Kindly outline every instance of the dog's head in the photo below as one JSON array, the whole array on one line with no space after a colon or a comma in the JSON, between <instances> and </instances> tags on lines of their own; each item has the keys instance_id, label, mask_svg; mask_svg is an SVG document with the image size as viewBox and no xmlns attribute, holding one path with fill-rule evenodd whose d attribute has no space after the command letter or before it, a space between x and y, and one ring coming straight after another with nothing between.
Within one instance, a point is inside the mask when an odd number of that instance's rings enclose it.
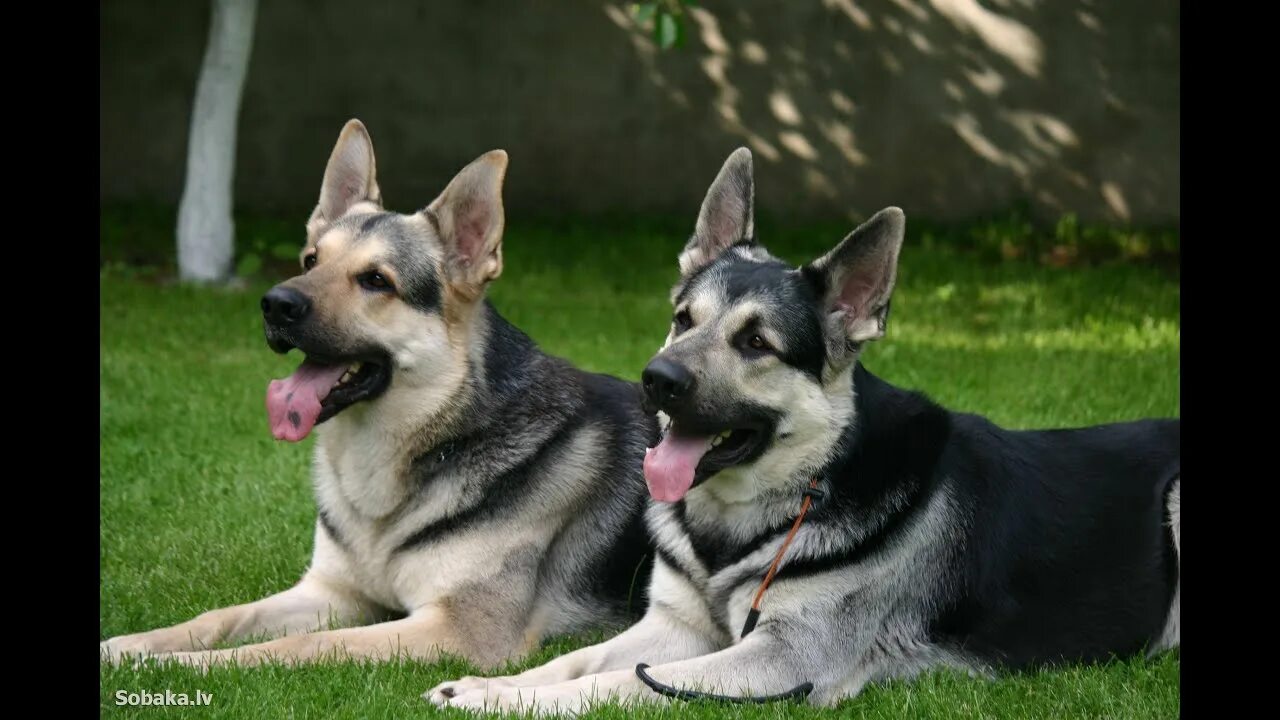
<instances>
[{"instance_id":1,"label":"dog's head","mask_svg":"<svg viewBox=\"0 0 1280 720\"><path fill-rule=\"evenodd\" d=\"M797 269L770 255L754 238L752 165L750 152L742 147L729 157L707 193L692 236L678 259L682 277L671 293L675 313L665 345L642 372L645 410L659 413L665 431L659 444L646 454L644 469L652 496L660 501L677 502L694 486L708 480L708 487L725 501L744 500L791 480L798 470L822 467L852 416L851 370L863 343L883 337L906 223L902 210L887 207L860 226L823 257Z\"/></svg>"},{"instance_id":2,"label":"dog's head","mask_svg":"<svg viewBox=\"0 0 1280 720\"><path fill-rule=\"evenodd\" d=\"M437 391L463 380L466 364L467 328L488 282L501 274L504 217L501 192L508 159L501 149L486 153L460 171L436 199L419 212L400 214L384 210L376 178L374 151L368 132L359 120L350 120L342 130L325 171L317 207L306 224L307 240L300 256L302 273L272 288L261 300L267 344L279 354L297 348L307 356L293 376L270 383L267 402L274 437L298 442L316 425L356 404L376 402L390 388L434 386Z\"/></svg>"}]
</instances>

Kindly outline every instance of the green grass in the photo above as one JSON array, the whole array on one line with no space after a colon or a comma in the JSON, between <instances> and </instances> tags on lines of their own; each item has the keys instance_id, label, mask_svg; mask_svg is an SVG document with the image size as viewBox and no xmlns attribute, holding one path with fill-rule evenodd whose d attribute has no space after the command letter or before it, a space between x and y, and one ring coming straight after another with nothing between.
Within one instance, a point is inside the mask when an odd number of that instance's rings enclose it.
<instances>
[{"instance_id":1,"label":"green grass","mask_svg":"<svg viewBox=\"0 0 1280 720\"><path fill-rule=\"evenodd\" d=\"M113 261L153 262L170 243L165 215L103 214L101 291L101 572L100 619L103 638L179 622L209 609L259 598L291 585L306 567L314 518L306 466L310 445L277 444L270 439L262 400L268 380L291 372L298 359L271 354L263 343L257 298L283 270L271 260L243 291L199 289L158 281L155 274ZM892 383L924 390L951 408L982 413L1011 428L1064 426L1179 414L1179 283L1168 270L1120 264L1061 270L1023 262L989 264L977 253L958 253L910 229L887 339L866 350L866 366ZM674 258L686 228L674 223L584 225L512 222L506 237L506 269L490 293L499 309L547 349L590 369L634 379L665 335L670 312L665 296L676 275ZM100 691L102 714L147 717L275 717L400 718L435 714L418 696L437 682L474 671L458 661L425 664L407 661L377 665L334 663L308 667L217 668L207 675L178 667L101 668ZM639 716L678 713L694 717L1108 717L1173 718L1180 714L1177 653L1152 661L1126 661L983 681L943 674L870 690L832 712L791 706L745 709L699 707L646 711ZM840 238L842 227L779 230L765 225L760 235L776 253L797 262L816 256ZM115 707L115 691L165 691L214 694L210 708ZM240 236L267 249L301 241L301 222L241 221ZM521 666L532 666L593 638L557 640ZM615 706L597 711L598 718L629 714ZM998 239L1001 224L983 231Z\"/></svg>"}]
</instances>

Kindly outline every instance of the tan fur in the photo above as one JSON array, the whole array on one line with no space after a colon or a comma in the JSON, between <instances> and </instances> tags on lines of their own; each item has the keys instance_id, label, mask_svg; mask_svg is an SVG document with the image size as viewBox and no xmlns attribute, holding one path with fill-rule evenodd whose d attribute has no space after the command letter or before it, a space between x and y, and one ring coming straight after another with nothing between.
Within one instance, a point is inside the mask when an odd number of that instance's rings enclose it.
<instances>
[{"instance_id":1,"label":"tan fur","mask_svg":"<svg viewBox=\"0 0 1280 720\"><path fill-rule=\"evenodd\" d=\"M376 181L376 163L371 139L364 125L358 119L351 119L343 128L328 161L317 207L308 224L309 229L317 220L332 222L350 210L353 204L367 203L381 208L381 193Z\"/></svg>"},{"instance_id":2,"label":"tan fur","mask_svg":"<svg viewBox=\"0 0 1280 720\"><path fill-rule=\"evenodd\" d=\"M749 149L742 147L731 153L708 190L696 222L693 237L678 258L680 270L686 276L715 259L726 248L741 239L754 237L754 186L752 174L752 156Z\"/></svg>"},{"instance_id":3,"label":"tan fur","mask_svg":"<svg viewBox=\"0 0 1280 720\"><path fill-rule=\"evenodd\" d=\"M256 665L266 661L293 663L327 657L384 660L401 657L427 661L437 660L442 652L458 653L468 647L468 639L457 634L447 613L435 608L424 608L406 618L373 626L287 636L250 646L210 651L188 651L171 653L166 659L205 669L217 663L232 662L241 665Z\"/></svg>"},{"instance_id":4,"label":"tan fur","mask_svg":"<svg viewBox=\"0 0 1280 720\"><path fill-rule=\"evenodd\" d=\"M446 273L454 290L468 302L474 302L486 284L500 276L503 267L501 239L504 228L504 218L500 190L509 160L504 151L496 150L483 155L460 172L425 212L435 219L443 236L460 236L462 245L475 248L474 255L452 252L444 260ZM468 197L479 195L491 195L497 202L491 206L474 203Z\"/></svg>"}]
</instances>

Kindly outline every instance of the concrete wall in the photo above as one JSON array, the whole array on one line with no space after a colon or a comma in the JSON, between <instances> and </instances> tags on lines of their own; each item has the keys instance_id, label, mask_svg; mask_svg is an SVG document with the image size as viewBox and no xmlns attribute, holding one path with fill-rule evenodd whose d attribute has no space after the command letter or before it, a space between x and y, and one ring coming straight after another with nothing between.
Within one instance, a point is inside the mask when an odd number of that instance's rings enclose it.
<instances>
[{"instance_id":1,"label":"concrete wall","mask_svg":"<svg viewBox=\"0 0 1280 720\"><path fill-rule=\"evenodd\" d=\"M731 149L746 143L756 154L758 203L766 213L811 217L862 216L893 203L916 215L951 220L998 211L1024 199L1044 219L1070 210L1085 218L1160 224L1179 218L1179 5L1173 0L795 0L784 2L708 0L693 14L685 48L661 53L629 21L624 4L579 0L430 2L262 0L240 124L236 188L240 207L309 209L315 201L325 160L345 119L364 119L374 137L383 194L392 209L407 210L428 203L458 168L483 151L500 146L512 154L506 201L511 212L657 212L693 215L708 184ZM101 192L104 200L144 199L174 202L180 197L189 111L208 25L208 2L111 0L101 3Z\"/></svg>"}]
</instances>

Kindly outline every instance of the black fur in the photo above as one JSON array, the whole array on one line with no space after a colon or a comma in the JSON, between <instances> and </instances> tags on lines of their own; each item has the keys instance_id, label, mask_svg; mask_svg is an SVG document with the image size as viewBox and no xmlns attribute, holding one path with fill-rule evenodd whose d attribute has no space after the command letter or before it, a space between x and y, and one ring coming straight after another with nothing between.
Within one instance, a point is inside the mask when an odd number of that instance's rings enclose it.
<instances>
[{"instance_id":1,"label":"black fur","mask_svg":"<svg viewBox=\"0 0 1280 720\"><path fill-rule=\"evenodd\" d=\"M331 538L341 547L345 549L349 547L346 540L332 519L322 506L318 510L318 520L320 524Z\"/></svg>"},{"instance_id":2,"label":"black fur","mask_svg":"<svg viewBox=\"0 0 1280 720\"><path fill-rule=\"evenodd\" d=\"M706 283L723 283L726 302L735 303L747 297L757 298L765 306L768 316L762 320L783 338L782 346L777 348L779 359L801 370L816 380L820 380L826 354L820 317L816 309L820 292L807 277L784 263L774 260L763 262L742 259L730 250L713 262L698 270L685 281L676 300L677 308L692 290Z\"/></svg>"},{"instance_id":3,"label":"black fur","mask_svg":"<svg viewBox=\"0 0 1280 720\"><path fill-rule=\"evenodd\" d=\"M941 480L938 461L951 433L951 415L921 394L898 390L873 376L860 363L854 368L855 422L845 429L837 458L820 472L828 497L815 506L806 522L835 524L852 529L857 539L836 554L787 564L779 576L797 577L852 563L871 555L889 538L902 529L919 509L925 506Z\"/></svg>"},{"instance_id":4,"label":"black fur","mask_svg":"<svg viewBox=\"0 0 1280 720\"><path fill-rule=\"evenodd\" d=\"M1100 660L1132 654L1153 643L1162 632L1179 573L1166 515L1168 489L1180 473L1180 420L1148 420L1069 430L1007 432L979 416L958 414L939 471L949 477L966 515L971 518L958 571L959 586L936 619L932 630L940 641L955 643L996 663L1017 667L1061 660Z\"/></svg>"},{"instance_id":5,"label":"black fur","mask_svg":"<svg viewBox=\"0 0 1280 720\"><path fill-rule=\"evenodd\" d=\"M405 217L393 212L382 212L344 218L341 223L351 231L355 243L375 235L384 240L391 249L385 261L395 269L400 284L396 289L405 302L424 312L438 312L442 302L442 283L436 271L423 251L422 242L409 228L404 227Z\"/></svg>"},{"instance_id":6,"label":"black fur","mask_svg":"<svg viewBox=\"0 0 1280 720\"><path fill-rule=\"evenodd\" d=\"M530 471L537 466L556 462L556 456L572 438L573 432L581 428L583 423L580 417L553 426L554 433L514 465L489 480L480 496L468 506L442 519L433 522L409 535L397 548L397 552L413 549L487 517L497 516L525 499L524 493L527 489ZM481 454L487 450L492 452L491 441L500 438L503 429L489 426L469 437L462 445L468 454ZM425 479L420 479L419 484L425 484Z\"/></svg>"},{"instance_id":7,"label":"black fur","mask_svg":"<svg viewBox=\"0 0 1280 720\"><path fill-rule=\"evenodd\" d=\"M1009 431L975 415L948 412L917 393L897 389L858 365L855 370L857 422L849 429L841 456L824 470L831 496L805 522L858 525L866 535L837 554L785 564L778 578L797 577L858 563L904 532L914 516L943 485L956 503L954 562L939 589L930 640L975 655L991 665L1021 668L1066 660L1094 661L1135 653L1157 640L1164 626L1177 580L1177 562L1166 522L1167 491L1179 472L1180 420L1147 420L1076 429Z\"/></svg>"},{"instance_id":8,"label":"black fur","mask_svg":"<svg viewBox=\"0 0 1280 720\"><path fill-rule=\"evenodd\" d=\"M395 215L392 213L374 213L363 217L367 218L360 223L358 236L367 234L371 232L379 226L391 220Z\"/></svg>"},{"instance_id":9,"label":"black fur","mask_svg":"<svg viewBox=\"0 0 1280 720\"><path fill-rule=\"evenodd\" d=\"M610 376L576 370L586 391L585 400L591 416L598 422L612 430L615 438L621 439L623 432L641 433L644 440L643 447L624 448L619 442L610 443L620 452L611 453L608 464L601 469L602 476L610 478L636 478L634 487L602 487L602 492L618 494L618 499L629 503L629 517L625 527L611 546L599 549L604 563L591 577L597 597L627 598L627 612L639 615L647 605L647 590L653 566L653 554L649 546L643 514L647 499L647 489L642 480L635 475L635 467L643 461L644 448L651 447L658 442L658 428L656 422L638 409L638 387Z\"/></svg>"}]
</instances>

